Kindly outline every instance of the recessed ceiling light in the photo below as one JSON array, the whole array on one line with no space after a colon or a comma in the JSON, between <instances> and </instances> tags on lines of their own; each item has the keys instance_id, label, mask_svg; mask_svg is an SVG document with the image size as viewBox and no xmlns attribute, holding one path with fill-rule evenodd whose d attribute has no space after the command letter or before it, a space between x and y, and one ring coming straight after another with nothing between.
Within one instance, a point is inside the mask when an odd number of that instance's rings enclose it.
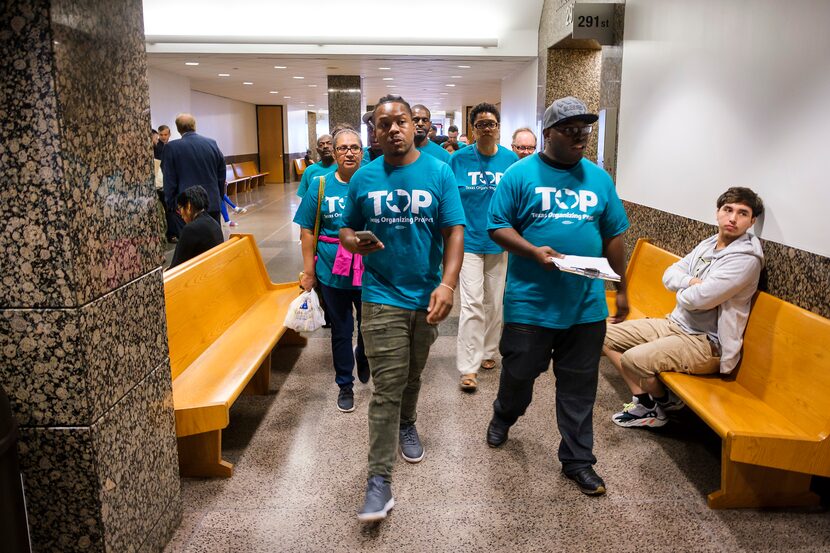
<instances>
[{"instance_id":1,"label":"recessed ceiling light","mask_svg":"<svg viewBox=\"0 0 830 553\"><path fill-rule=\"evenodd\" d=\"M385 77L381 80L388 81L394 80L394 78L390 77Z\"/></svg>"},{"instance_id":2,"label":"recessed ceiling light","mask_svg":"<svg viewBox=\"0 0 830 553\"><path fill-rule=\"evenodd\" d=\"M441 92L440 95L447 95L450 93L445 92Z\"/></svg>"},{"instance_id":3,"label":"recessed ceiling light","mask_svg":"<svg viewBox=\"0 0 830 553\"><path fill-rule=\"evenodd\" d=\"M199 62L185 62L185 65L190 66L198 66L199 64Z\"/></svg>"},{"instance_id":4,"label":"recessed ceiling light","mask_svg":"<svg viewBox=\"0 0 830 553\"><path fill-rule=\"evenodd\" d=\"M463 69L468 69L472 66L466 65L459 65L456 67Z\"/></svg>"},{"instance_id":5,"label":"recessed ceiling light","mask_svg":"<svg viewBox=\"0 0 830 553\"><path fill-rule=\"evenodd\" d=\"M245 81L247 82L243 82L243 85L252 85L255 83L251 82Z\"/></svg>"},{"instance_id":6,"label":"recessed ceiling light","mask_svg":"<svg viewBox=\"0 0 830 553\"><path fill-rule=\"evenodd\" d=\"M228 77L231 75L227 73L219 73L218 76L221 77Z\"/></svg>"},{"instance_id":7,"label":"recessed ceiling light","mask_svg":"<svg viewBox=\"0 0 830 553\"><path fill-rule=\"evenodd\" d=\"M273 91L269 91L270 94L277 94L280 92L275 90Z\"/></svg>"},{"instance_id":8,"label":"recessed ceiling light","mask_svg":"<svg viewBox=\"0 0 830 553\"><path fill-rule=\"evenodd\" d=\"M291 99L291 96L285 96L282 98L287 99Z\"/></svg>"},{"instance_id":9,"label":"recessed ceiling light","mask_svg":"<svg viewBox=\"0 0 830 553\"><path fill-rule=\"evenodd\" d=\"M454 79L459 79L463 77L459 75L454 75L450 77Z\"/></svg>"},{"instance_id":10,"label":"recessed ceiling light","mask_svg":"<svg viewBox=\"0 0 830 553\"><path fill-rule=\"evenodd\" d=\"M396 88L396 85L386 85L387 88Z\"/></svg>"},{"instance_id":11,"label":"recessed ceiling light","mask_svg":"<svg viewBox=\"0 0 830 553\"><path fill-rule=\"evenodd\" d=\"M309 107L315 107L315 104L308 104Z\"/></svg>"},{"instance_id":12,"label":"recessed ceiling light","mask_svg":"<svg viewBox=\"0 0 830 553\"><path fill-rule=\"evenodd\" d=\"M389 70L392 68L388 67L378 67L379 70Z\"/></svg>"},{"instance_id":13,"label":"recessed ceiling light","mask_svg":"<svg viewBox=\"0 0 830 553\"><path fill-rule=\"evenodd\" d=\"M294 79L304 79L304 76L293 76Z\"/></svg>"},{"instance_id":14,"label":"recessed ceiling light","mask_svg":"<svg viewBox=\"0 0 830 553\"><path fill-rule=\"evenodd\" d=\"M447 84L445 86L450 87L454 87L457 85L453 84Z\"/></svg>"},{"instance_id":15,"label":"recessed ceiling light","mask_svg":"<svg viewBox=\"0 0 830 553\"><path fill-rule=\"evenodd\" d=\"M317 87L317 85L315 84L310 84L307 86L312 88Z\"/></svg>"},{"instance_id":16,"label":"recessed ceiling light","mask_svg":"<svg viewBox=\"0 0 830 553\"><path fill-rule=\"evenodd\" d=\"M285 66L277 65L273 67L276 69L284 69L288 68Z\"/></svg>"}]
</instances>

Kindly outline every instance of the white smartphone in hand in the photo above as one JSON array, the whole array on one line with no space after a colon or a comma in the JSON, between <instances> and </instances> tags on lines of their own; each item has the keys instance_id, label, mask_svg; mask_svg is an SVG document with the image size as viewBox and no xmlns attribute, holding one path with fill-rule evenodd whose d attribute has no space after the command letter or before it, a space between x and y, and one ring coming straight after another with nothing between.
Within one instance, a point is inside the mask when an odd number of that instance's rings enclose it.
<instances>
[{"instance_id":1,"label":"white smartphone in hand","mask_svg":"<svg viewBox=\"0 0 830 553\"><path fill-rule=\"evenodd\" d=\"M359 241L364 242L369 241L367 242L375 243L379 242L379 240L372 231L364 230L356 231L355 234Z\"/></svg>"}]
</instances>

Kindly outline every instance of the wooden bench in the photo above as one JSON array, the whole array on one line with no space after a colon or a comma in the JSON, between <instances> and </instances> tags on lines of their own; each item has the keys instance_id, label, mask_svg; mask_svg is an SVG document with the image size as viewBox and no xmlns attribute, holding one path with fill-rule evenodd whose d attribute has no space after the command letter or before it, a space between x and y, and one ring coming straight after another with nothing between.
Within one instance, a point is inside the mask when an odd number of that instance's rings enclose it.
<instances>
[{"instance_id":1,"label":"wooden bench","mask_svg":"<svg viewBox=\"0 0 830 553\"><path fill-rule=\"evenodd\" d=\"M721 488L707 496L711 509L818 505L819 497L810 491L811 475L830 477L830 379L830 321L761 291L754 301L745 331L742 361L734 373L725 377L717 375L697 376L671 372L661 373L660 377L722 440ZM675 297L662 286L662 273L678 257L640 239L625 275L630 278L629 293L633 317L662 317L674 309Z\"/></svg>"},{"instance_id":2,"label":"wooden bench","mask_svg":"<svg viewBox=\"0 0 830 553\"><path fill-rule=\"evenodd\" d=\"M264 394L268 393L271 353L275 345L305 345L306 340L282 325L289 305L299 292L296 282L274 284L270 280L252 235L234 235L226 242L166 272L164 280L169 348L180 472L184 476L232 476L232 464L221 458L221 432L229 423L229 409L241 393Z\"/></svg>"},{"instance_id":3,"label":"wooden bench","mask_svg":"<svg viewBox=\"0 0 830 553\"><path fill-rule=\"evenodd\" d=\"M299 180L302 176L307 166L306 162L304 158L297 158L293 160L295 172Z\"/></svg>"},{"instance_id":4,"label":"wooden bench","mask_svg":"<svg viewBox=\"0 0 830 553\"><path fill-rule=\"evenodd\" d=\"M232 164L226 164L226 189L225 191L226 195L232 195L236 196L239 192L244 192L249 190L250 182L250 178L246 177L239 178L235 175Z\"/></svg>"},{"instance_id":5,"label":"wooden bench","mask_svg":"<svg viewBox=\"0 0 830 553\"><path fill-rule=\"evenodd\" d=\"M250 178L250 186L252 189L265 184L265 178L270 172L259 172L254 162L248 160L247 162L235 163L233 165L234 172L237 178Z\"/></svg>"}]
</instances>

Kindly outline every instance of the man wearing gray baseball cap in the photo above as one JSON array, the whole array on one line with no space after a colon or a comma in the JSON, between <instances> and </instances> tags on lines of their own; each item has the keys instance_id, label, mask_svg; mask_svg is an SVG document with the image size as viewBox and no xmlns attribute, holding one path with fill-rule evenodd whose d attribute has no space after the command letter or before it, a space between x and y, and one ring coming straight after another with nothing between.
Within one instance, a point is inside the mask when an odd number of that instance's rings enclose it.
<instances>
[{"instance_id":1,"label":"man wearing gray baseball cap","mask_svg":"<svg viewBox=\"0 0 830 553\"><path fill-rule=\"evenodd\" d=\"M567 255L606 257L617 274L624 274L625 264L622 234L630 225L610 175L583 156L597 114L589 113L584 103L571 96L556 100L545 112L543 120L544 151L516 162L504 174L491 201L488 216L488 230L492 239L510 253L504 300L504 326L499 347L502 357L500 384L486 438L492 448L506 443L509 429L524 414L531 401L535 379L546 371L552 359L556 386L556 419L561 438L558 453L564 475L574 481L585 495L604 495L605 483L594 470L592 418L598 379L598 368L608 317L603 281L556 270L552 258ZM615 321L625 319L628 308L624 279L618 285Z\"/></svg>"}]
</instances>

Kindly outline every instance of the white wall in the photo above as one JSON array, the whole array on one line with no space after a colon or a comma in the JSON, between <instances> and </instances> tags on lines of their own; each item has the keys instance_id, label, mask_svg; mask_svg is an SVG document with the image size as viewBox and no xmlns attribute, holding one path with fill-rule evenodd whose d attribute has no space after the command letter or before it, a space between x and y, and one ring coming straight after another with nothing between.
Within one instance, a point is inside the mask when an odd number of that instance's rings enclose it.
<instances>
[{"instance_id":1,"label":"white wall","mask_svg":"<svg viewBox=\"0 0 830 553\"><path fill-rule=\"evenodd\" d=\"M169 126L171 131L171 139L180 138L175 126L175 119L178 114L191 112L191 95L190 80L185 77L156 69L148 68L148 76L152 127L157 129L159 125L165 124Z\"/></svg>"},{"instance_id":2,"label":"white wall","mask_svg":"<svg viewBox=\"0 0 830 553\"><path fill-rule=\"evenodd\" d=\"M215 139L223 154L227 156L258 153L258 145L256 106L250 103L233 100L196 91L191 91L191 112L197 120L197 133Z\"/></svg>"},{"instance_id":3,"label":"white wall","mask_svg":"<svg viewBox=\"0 0 830 553\"><path fill-rule=\"evenodd\" d=\"M305 152L308 147L307 110L291 110L287 112L287 120L288 152L291 153Z\"/></svg>"},{"instance_id":4,"label":"white wall","mask_svg":"<svg viewBox=\"0 0 830 553\"><path fill-rule=\"evenodd\" d=\"M538 61L534 59L519 70L503 79L501 87L501 128L500 143L507 148L511 147L512 132L516 129L522 127L532 128L537 136L537 146L541 146L536 118L537 84L538 78Z\"/></svg>"},{"instance_id":5,"label":"white wall","mask_svg":"<svg viewBox=\"0 0 830 553\"><path fill-rule=\"evenodd\" d=\"M768 210L755 232L767 239L830 257L830 218L825 214L830 203L830 187L825 166L830 124L830 40L830 3L825 0L749 0L735 3L716 0L627 0L619 130L618 187L623 199L713 224L716 197L730 185L749 186L762 196Z\"/></svg>"}]
</instances>

